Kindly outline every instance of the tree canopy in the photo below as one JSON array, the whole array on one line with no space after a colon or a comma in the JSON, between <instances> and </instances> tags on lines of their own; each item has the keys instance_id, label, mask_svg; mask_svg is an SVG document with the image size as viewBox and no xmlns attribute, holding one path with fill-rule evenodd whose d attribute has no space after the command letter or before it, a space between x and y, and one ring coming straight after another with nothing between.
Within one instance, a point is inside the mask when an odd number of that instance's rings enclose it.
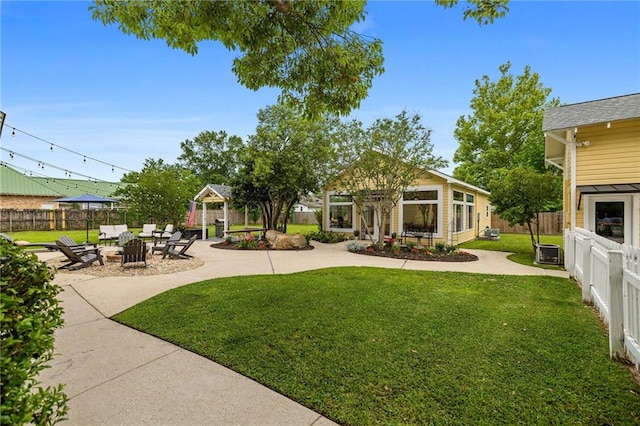
<instances>
[{"instance_id":1,"label":"tree canopy","mask_svg":"<svg viewBox=\"0 0 640 426\"><path fill-rule=\"evenodd\" d=\"M340 138L339 158L345 163L344 169L332 180L332 186L351 196L360 211L364 210L365 204L372 208L377 218L379 242L382 242L387 217L406 188L414 183L418 176L426 170L446 167L447 161L433 154L433 145L430 141L431 131L423 126L421 117L417 114L411 115L404 110L394 118L379 118L368 128L363 130L359 121L353 121L342 126Z\"/></svg>"},{"instance_id":2,"label":"tree canopy","mask_svg":"<svg viewBox=\"0 0 640 426\"><path fill-rule=\"evenodd\" d=\"M259 206L262 211L264 225L269 229L275 229L282 225L285 229L293 205L302 197L319 189L335 156L334 143L334 130L338 123L338 119L322 116L311 120L285 105L280 104L260 110L258 114L258 124L255 135L250 136L246 147L239 156L241 165L232 182L232 192L235 205L246 206Z\"/></svg>"},{"instance_id":3,"label":"tree canopy","mask_svg":"<svg viewBox=\"0 0 640 426\"><path fill-rule=\"evenodd\" d=\"M558 99L547 99L552 90L542 85L539 75L526 66L522 75L515 77L510 73L511 62L499 66L500 78L493 83L487 75L476 81L470 106L474 114L459 117L454 134L459 146L452 159L459 164L454 171L454 177L480 187L486 189L497 170L504 168L510 169L519 166L527 166L544 173L544 138L541 128L545 108L559 105Z\"/></svg>"},{"instance_id":4,"label":"tree canopy","mask_svg":"<svg viewBox=\"0 0 640 426\"><path fill-rule=\"evenodd\" d=\"M215 132L213 131L203 131L192 140L188 139L180 143L182 153L178 158L178 164L184 168L192 171L199 180L202 186L209 184L228 184L231 176L235 173L237 165L237 157L238 153L243 147L243 142L241 138L235 135L229 135L224 131Z\"/></svg>"},{"instance_id":5,"label":"tree canopy","mask_svg":"<svg viewBox=\"0 0 640 426\"><path fill-rule=\"evenodd\" d=\"M325 0L303 1L277 0L216 1L148 0L96 0L90 8L93 19L108 25L117 23L121 31L145 40L164 39L168 46L196 55L199 43L209 40L221 42L226 48L240 53L233 61L232 69L241 84L253 90L265 87L279 87L282 91L279 99L301 107L307 114L315 115L326 111L346 115L366 97L375 77L384 72L381 40L360 35L350 30L351 25L364 19L366 2L362 0ZM472 18L484 25L505 14L507 0L469 0L463 15L465 19ZM438 4L447 8L455 6L459 0L437 0Z\"/></svg>"},{"instance_id":6,"label":"tree canopy","mask_svg":"<svg viewBox=\"0 0 640 426\"><path fill-rule=\"evenodd\" d=\"M199 180L192 172L177 165L166 164L162 159L155 160L150 158L145 160L143 168L140 172L130 172L124 175L121 181L129 184L116 190L113 196L120 197L129 208L129 212L143 221L150 221L178 225L185 221L189 203L201 188Z\"/></svg>"},{"instance_id":7,"label":"tree canopy","mask_svg":"<svg viewBox=\"0 0 640 426\"><path fill-rule=\"evenodd\" d=\"M489 199L498 215L509 222L511 226L517 224L522 225L526 224L530 234L533 248L535 252L536 237L534 239L533 225L538 223L540 212L548 209L549 203L556 199L560 196L560 187L558 183L559 178L550 171L540 173L531 167L523 166L518 166L512 169L501 169L493 177L489 185L491 193ZM539 244L539 234L536 240Z\"/></svg>"}]
</instances>

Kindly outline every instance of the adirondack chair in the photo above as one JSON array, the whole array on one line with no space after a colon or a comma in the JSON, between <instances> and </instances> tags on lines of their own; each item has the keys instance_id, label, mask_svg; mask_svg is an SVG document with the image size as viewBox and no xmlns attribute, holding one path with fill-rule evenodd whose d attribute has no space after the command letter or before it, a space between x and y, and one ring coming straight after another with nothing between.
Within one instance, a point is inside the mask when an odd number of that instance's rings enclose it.
<instances>
[{"instance_id":1,"label":"adirondack chair","mask_svg":"<svg viewBox=\"0 0 640 426\"><path fill-rule=\"evenodd\" d=\"M186 253L191 246L197 238L197 235L193 235L187 242L179 241L166 244L166 248L163 252L163 260L167 256L177 259L187 259L193 257Z\"/></svg>"},{"instance_id":2,"label":"adirondack chair","mask_svg":"<svg viewBox=\"0 0 640 426\"><path fill-rule=\"evenodd\" d=\"M122 248L121 263L122 268L124 269L125 265L128 264L144 262L144 267L148 266L147 265L146 260L147 250L146 243L140 239L134 238L125 243Z\"/></svg>"},{"instance_id":3,"label":"adirondack chair","mask_svg":"<svg viewBox=\"0 0 640 426\"><path fill-rule=\"evenodd\" d=\"M118 235L118 245L119 247L123 247L127 242L133 239L134 239L134 234L129 231L125 231Z\"/></svg>"},{"instance_id":4,"label":"adirondack chair","mask_svg":"<svg viewBox=\"0 0 640 426\"><path fill-rule=\"evenodd\" d=\"M168 244L180 241L182 234L180 231L177 231L174 233L167 239L165 244L158 244L159 240L154 240L154 244L152 248L152 255L156 252L160 252L164 253L165 249L166 249Z\"/></svg>"},{"instance_id":5,"label":"adirondack chair","mask_svg":"<svg viewBox=\"0 0 640 426\"><path fill-rule=\"evenodd\" d=\"M96 261L100 262L100 265L104 265L102 255L99 248L95 248L82 250L76 250L57 239L56 244L57 248L68 258L68 262L59 269L64 269L75 270L83 268L90 265Z\"/></svg>"},{"instance_id":6,"label":"adirondack chair","mask_svg":"<svg viewBox=\"0 0 640 426\"><path fill-rule=\"evenodd\" d=\"M61 235L58 240L62 242L73 249L75 251L80 250L80 251L93 249L97 247L97 245L92 243L86 244L79 244L74 240L68 236L64 235Z\"/></svg>"}]
</instances>

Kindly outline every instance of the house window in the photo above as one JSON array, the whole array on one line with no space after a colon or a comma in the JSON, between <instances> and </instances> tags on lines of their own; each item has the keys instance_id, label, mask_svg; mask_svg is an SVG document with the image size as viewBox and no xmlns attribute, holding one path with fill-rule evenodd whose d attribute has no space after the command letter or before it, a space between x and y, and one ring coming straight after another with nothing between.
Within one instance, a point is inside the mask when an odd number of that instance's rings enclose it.
<instances>
[{"instance_id":1,"label":"house window","mask_svg":"<svg viewBox=\"0 0 640 426\"><path fill-rule=\"evenodd\" d=\"M440 215L441 207L440 203L441 197L441 190L428 188L409 189L403 193L402 200L400 206L402 225L401 232L432 232L435 234L440 234Z\"/></svg>"},{"instance_id":2,"label":"house window","mask_svg":"<svg viewBox=\"0 0 640 426\"><path fill-rule=\"evenodd\" d=\"M348 230L353 229L354 205L351 195L347 194L331 194L329 197L329 216L330 220L329 229Z\"/></svg>"},{"instance_id":3,"label":"house window","mask_svg":"<svg viewBox=\"0 0 640 426\"><path fill-rule=\"evenodd\" d=\"M624 243L624 202L611 201L613 202L595 202L595 216L596 224L595 228L597 234L620 243Z\"/></svg>"},{"instance_id":4,"label":"house window","mask_svg":"<svg viewBox=\"0 0 640 426\"><path fill-rule=\"evenodd\" d=\"M455 232L462 232L464 228L464 218L463 214L464 210L464 193L457 191L453 191L453 199L454 221L453 228Z\"/></svg>"},{"instance_id":5,"label":"house window","mask_svg":"<svg viewBox=\"0 0 640 426\"><path fill-rule=\"evenodd\" d=\"M453 194L454 232L461 232L466 229L470 230L474 228L475 197L473 194L466 194L462 192L453 190Z\"/></svg>"}]
</instances>

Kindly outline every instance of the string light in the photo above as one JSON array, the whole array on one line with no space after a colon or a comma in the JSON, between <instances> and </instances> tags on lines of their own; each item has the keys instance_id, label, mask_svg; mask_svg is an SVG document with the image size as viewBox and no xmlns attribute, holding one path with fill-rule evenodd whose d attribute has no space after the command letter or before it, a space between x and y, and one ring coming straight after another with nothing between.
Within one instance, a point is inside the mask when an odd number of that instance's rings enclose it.
<instances>
[{"instance_id":1,"label":"string light","mask_svg":"<svg viewBox=\"0 0 640 426\"><path fill-rule=\"evenodd\" d=\"M14 155L12 151L9 151L9 155L11 159L14 159Z\"/></svg>"},{"instance_id":2,"label":"string light","mask_svg":"<svg viewBox=\"0 0 640 426\"><path fill-rule=\"evenodd\" d=\"M117 169L127 172L132 172L134 171L123 167L114 165L93 157L75 151L54 143L37 136L16 128L15 128L5 123L3 125L8 128L12 127L12 136L15 136L16 132L19 132L25 135L33 138L42 142L50 145L49 149L52 151L54 146L58 148L76 155L83 157L84 160L91 160L112 167L112 172L114 172L116 167Z\"/></svg>"},{"instance_id":3,"label":"string light","mask_svg":"<svg viewBox=\"0 0 640 426\"><path fill-rule=\"evenodd\" d=\"M12 137L15 137L16 136L15 129L16 128L13 128L12 133Z\"/></svg>"}]
</instances>

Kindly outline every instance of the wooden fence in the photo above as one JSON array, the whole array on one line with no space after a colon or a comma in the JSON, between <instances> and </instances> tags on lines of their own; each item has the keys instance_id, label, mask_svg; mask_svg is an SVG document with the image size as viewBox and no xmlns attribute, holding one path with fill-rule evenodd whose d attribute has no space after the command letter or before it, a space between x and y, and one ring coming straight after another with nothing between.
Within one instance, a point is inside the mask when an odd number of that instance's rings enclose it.
<instances>
[{"instance_id":1,"label":"wooden fence","mask_svg":"<svg viewBox=\"0 0 640 426\"><path fill-rule=\"evenodd\" d=\"M26 209L22 210L12 209L0 209L0 232L64 230L77 230L86 229L88 220L89 229L97 229L99 225L126 224L130 227L142 227L142 224L124 210L120 209L97 209L93 210L73 209L46 210L40 209ZM244 211L229 210L229 220L231 224L244 224ZM220 209L211 210L207 209L207 224L214 224L216 219L223 219L225 213ZM202 211L198 209L196 219L196 228L202 223Z\"/></svg>"},{"instance_id":2,"label":"wooden fence","mask_svg":"<svg viewBox=\"0 0 640 426\"><path fill-rule=\"evenodd\" d=\"M540 214L540 234L545 235L549 235L562 234L563 230L563 212L545 212ZM528 235L529 231L526 225L520 225L510 226L506 221L502 219L496 214L492 214L491 223L491 228L499 228L501 233L515 233L520 234L525 233ZM533 230L536 235L536 227L534 226Z\"/></svg>"},{"instance_id":3,"label":"wooden fence","mask_svg":"<svg viewBox=\"0 0 640 426\"><path fill-rule=\"evenodd\" d=\"M12 209L0 209L0 231L4 232L62 230L74 230L85 229L88 225L91 230L101 225L108 224L127 224L132 227L141 226L128 216L126 210L110 209L87 210L77 209L63 209L53 210L31 209L20 210Z\"/></svg>"}]
</instances>

